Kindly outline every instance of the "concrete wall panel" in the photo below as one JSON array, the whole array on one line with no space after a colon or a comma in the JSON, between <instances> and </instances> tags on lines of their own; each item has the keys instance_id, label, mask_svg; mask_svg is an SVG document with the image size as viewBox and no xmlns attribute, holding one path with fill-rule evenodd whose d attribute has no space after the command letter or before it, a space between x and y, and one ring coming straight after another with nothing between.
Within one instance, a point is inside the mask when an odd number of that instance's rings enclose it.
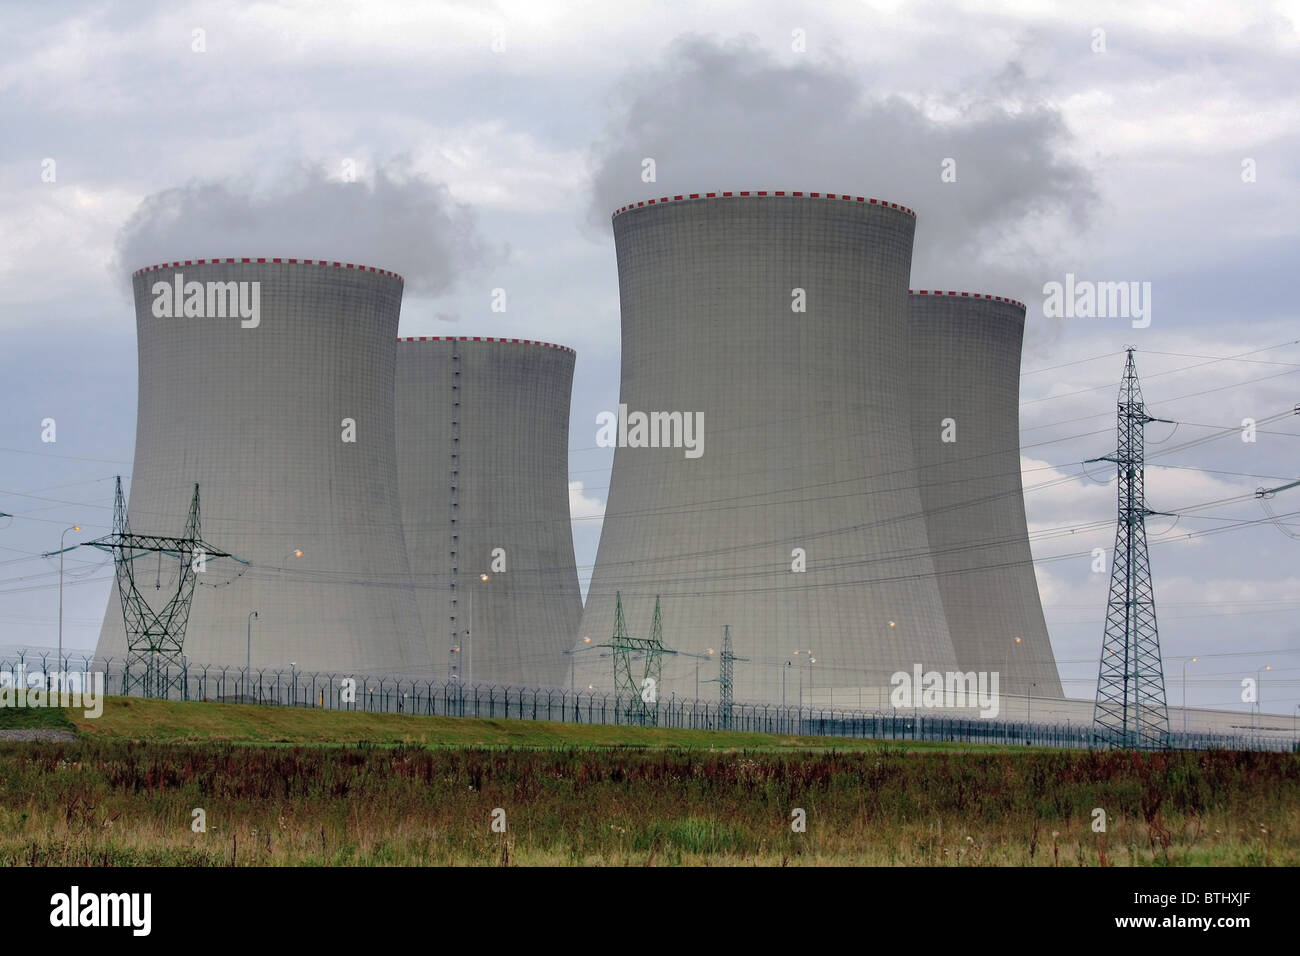
<instances>
[{"instance_id":1,"label":"concrete wall panel","mask_svg":"<svg viewBox=\"0 0 1300 956\"><path fill-rule=\"evenodd\" d=\"M180 262L140 271L133 276L139 348L139 392L136 447L128 510L133 532L179 536L184 526L194 482L200 483L202 534L209 542L252 563L245 569L230 560L212 561L197 586L185 644L186 658L197 663L244 665L248 612L260 612L253 625L252 666L303 670L427 673L427 651L411 586L399 512L393 424L395 345L402 293L401 277L365 266L286 260ZM260 325L244 328L239 317L155 317L153 284L172 281L180 273L186 282L260 282ZM117 589L112 592L96 655L123 659L127 649ZM177 574L167 561L137 561L137 576L149 596L163 596ZM356 420L355 442L343 442L344 418Z\"/></svg>"}]
</instances>

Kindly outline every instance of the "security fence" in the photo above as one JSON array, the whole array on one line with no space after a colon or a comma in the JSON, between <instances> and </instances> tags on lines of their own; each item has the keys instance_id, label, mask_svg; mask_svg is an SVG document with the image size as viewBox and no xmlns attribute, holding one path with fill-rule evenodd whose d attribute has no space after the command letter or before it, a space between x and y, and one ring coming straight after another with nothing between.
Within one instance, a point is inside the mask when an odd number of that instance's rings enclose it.
<instances>
[{"instance_id":1,"label":"security fence","mask_svg":"<svg viewBox=\"0 0 1300 956\"><path fill-rule=\"evenodd\" d=\"M120 661L65 658L64 672L72 689L79 689L81 674L103 674L105 695L140 696L140 687L164 687L168 699L404 714L734 731L748 733L1014 745L1085 749L1095 746L1091 725L996 720L910 710L870 711L808 705L734 703L726 708L717 702L668 696L653 703L599 691L476 683L395 676L353 675L195 664L144 677ZM1237 749L1295 751L1300 749L1296 738L1262 733L1235 735L1170 731L1169 746L1174 749ZM20 674L29 686L50 686L56 670L47 653L0 660L0 681L12 682Z\"/></svg>"}]
</instances>

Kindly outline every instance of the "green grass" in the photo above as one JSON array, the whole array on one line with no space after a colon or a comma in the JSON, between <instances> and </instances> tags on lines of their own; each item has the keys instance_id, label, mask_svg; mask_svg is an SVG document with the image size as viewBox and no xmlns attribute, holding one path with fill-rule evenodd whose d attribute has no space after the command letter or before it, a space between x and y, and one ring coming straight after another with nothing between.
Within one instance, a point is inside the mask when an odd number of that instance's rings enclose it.
<instances>
[{"instance_id":1,"label":"green grass","mask_svg":"<svg viewBox=\"0 0 1300 956\"><path fill-rule=\"evenodd\" d=\"M360 743L456 747L560 748L569 747L636 747L719 750L844 750L879 749L881 741L823 737L476 718L437 717L300 708L170 701L107 697L101 718L85 718L80 710L68 710L68 718L78 733L95 738L121 738L162 742L240 742L270 744L319 744ZM890 745L921 750L999 751L993 746L908 741Z\"/></svg>"},{"instance_id":2,"label":"green grass","mask_svg":"<svg viewBox=\"0 0 1300 956\"><path fill-rule=\"evenodd\" d=\"M0 707L0 729L37 729L72 730L76 729L67 711L55 708L11 707Z\"/></svg>"},{"instance_id":3,"label":"green grass","mask_svg":"<svg viewBox=\"0 0 1300 956\"><path fill-rule=\"evenodd\" d=\"M142 743L107 736L62 743L0 743L0 865L701 865L1300 865L1300 756L1245 752L1169 753L1009 751L997 754L876 749L853 752L740 752L657 749L498 749L397 746L256 746L216 743ZM1107 812L1107 833L1091 832L1093 809ZM507 832L493 832L490 823L498 807L506 813ZM806 833L790 829L793 810L806 812ZM206 833L191 829L195 808L206 813Z\"/></svg>"},{"instance_id":4,"label":"green grass","mask_svg":"<svg viewBox=\"0 0 1300 956\"><path fill-rule=\"evenodd\" d=\"M1242 752L1166 753L1090 752L434 717L109 697L99 720L55 710L0 711L0 720L76 730L71 742L0 742L0 866L11 865L1142 865L1300 865L1300 754ZM489 827L497 807L508 816L505 835ZM1092 832L1094 808L1106 811L1107 832ZM206 812L207 832L191 830L194 809ZM806 833L790 829L793 810L806 813Z\"/></svg>"}]
</instances>

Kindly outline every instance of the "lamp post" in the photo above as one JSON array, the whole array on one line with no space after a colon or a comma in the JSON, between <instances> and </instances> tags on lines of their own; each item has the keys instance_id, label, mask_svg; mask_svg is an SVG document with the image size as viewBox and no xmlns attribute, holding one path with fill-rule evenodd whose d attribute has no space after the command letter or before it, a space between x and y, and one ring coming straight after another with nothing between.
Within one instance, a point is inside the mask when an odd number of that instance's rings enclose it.
<instances>
[{"instance_id":1,"label":"lamp post","mask_svg":"<svg viewBox=\"0 0 1300 956\"><path fill-rule=\"evenodd\" d=\"M1004 663L1003 674L1006 679L1006 689L1003 693L1008 695L1011 685L1009 671L1009 662L1010 646L1004 650ZM1017 637L1013 640L1015 645L1019 645L1023 642L1021 637Z\"/></svg>"},{"instance_id":2,"label":"lamp post","mask_svg":"<svg viewBox=\"0 0 1300 956\"><path fill-rule=\"evenodd\" d=\"M296 702L296 662L291 662L291 692L290 705L293 706Z\"/></svg>"},{"instance_id":3,"label":"lamp post","mask_svg":"<svg viewBox=\"0 0 1300 956\"><path fill-rule=\"evenodd\" d=\"M888 627L894 629L897 625L897 621L892 619L887 621ZM862 710L862 687L859 685L859 710ZM860 684L871 678L871 672L869 671L864 674L863 680ZM877 698L879 701L879 688L877 691Z\"/></svg>"},{"instance_id":4,"label":"lamp post","mask_svg":"<svg viewBox=\"0 0 1300 956\"><path fill-rule=\"evenodd\" d=\"M1183 698L1184 722L1184 733L1187 733L1187 699L1186 678L1188 659L1184 658L1182 670ZM1194 657L1189 660L1192 662L1198 662L1199 657Z\"/></svg>"},{"instance_id":5,"label":"lamp post","mask_svg":"<svg viewBox=\"0 0 1300 956\"><path fill-rule=\"evenodd\" d=\"M801 653L806 654L809 662L810 678L810 694L811 696L812 681L811 665L815 663L815 659L812 654L811 648L803 651L797 650L793 652L791 660L786 661L788 666L795 664L793 658L797 658ZM799 705L802 709L802 662L799 662Z\"/></svg>"},{"instance_id":6,"label":"lamp post","mask_svg":"<svg viewBox=\"0 0 1300 956\"><path fill-rule=\"evenodd\" d=\"M251 624L252 620L259 617L258 611L254 610L249 612L247 624L248 626L247 637L246 660L246 672L245 681L251 680ZM247 695L251 698L251 694Z\"/></svg>"},{"instance_id":7,"label":"lamp post","mask_svg":"<svg viewBox=\"0 0 1300 956\"><path fill-rule=\"evenodd\" d=\"M64 530L61 535L60 542L60 561L59 584L58 613L58 659L56 663L56 672L62 675L62 633L63 611L63 585L65 537L69 531L81 532L81 525L77 524ZM63 684L63 679L60 675L60 683Z\"/></svg>"},{"instance_id":8,"label":"lamp post","mask_svg":"<svg viewBox=\"0 0 1300 956\"><path fill-rule=\"evenodd\" d=\"M1271 671L1271 665L1265 665L1257 669L1256 694L1256 713L1262 718L1262 695L1261 691L1262 673L1266 671ZM1257 726L1257 722L1253 721L1253 726Z\"/></svg>"},{"instance_id":9,"label":"lamp post","mask_svg":"<svg viewBox=\"0 0 1300 956\"><path fill-rule=\"evenodd\" d=\"M463 660L467 657L463 670L464 682L472 684L472 676L473 654L471 648L473 604L474 590L472 586L465 589L468 597L464 649ZM485 583L489 581L491 575L481 571L478 577L480 581Z\"/></svg>"},{"instance_id":10,"label":"lamp post","mask_svg":"<svg viewBox=\"0 0 1300 956\"><path fill-rule=\"evenodd\" d=\"M696 656L695 673L695 699L698 703L699 697L699 670L701 658L702 657ZM713 648L707 648L705 653L709 656L711 656L715 653Z\"/></svg>"},{"instance_id":11,"label":"lamp post","mask_svg":"<svg viewBox=\"0 0 1300 956\"><path fill-rule=\"evenodd\" d=\"M801 652L797 650L792 653L791 657L786 663L788 667L796 667L797 671L798 687L798 715L797 732L802 733L802 671L801 664L796 663L796 659Z\"/></svg>"},{"instance_id":12,"label":"lamp post","mask_svg":"<svg viewBox=\"0 0 1300 956\"><path fill-rule=\"evenodd\" d=\"M566 649L563 653L571 657L571 693L576 693L576 677L575 673L576 665L576 654L589 648L592 639L588 636L584 636L583 641L584 647L570 649Z\"/></svg>"}]
</instances>

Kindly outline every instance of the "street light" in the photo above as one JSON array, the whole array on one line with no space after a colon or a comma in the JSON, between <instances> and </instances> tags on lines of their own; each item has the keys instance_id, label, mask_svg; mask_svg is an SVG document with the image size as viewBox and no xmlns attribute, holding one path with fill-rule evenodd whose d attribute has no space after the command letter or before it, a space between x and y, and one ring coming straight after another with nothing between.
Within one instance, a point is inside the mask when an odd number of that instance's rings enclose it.
<instances>
[{"instance_id":1,"label":"street light","mask_svg":"<svg viewBox=\"0 0 1300 956\"><path fill-rule=\"evenodd\" d=\"M462 669L464 673L464 681L472 684L472 672L473 654L471 649L472 645L472 623L474 590L471 586L465 589L468 596L465 635L465 654L468 659ZM490 578L490 574L481 571L477 578L485 584Z\"/></svg>"},{"instance_id":2,"label":"street light","mask_svg":"<svg viewBox=\"0 0 1300 956\"><path fill-rule=\"evenodd\" d=\"M251 678L251 621L259 616L258 611L254 610L249 612L247 626L248 624L246 658L246 681Z\"/></svg>"},{"instance_id":3,"label":"street light","mask_svg":"<svg viewBox=\"0 0 1300 956\"><path fill-rule=\"evenodd\" d=\"M807 655L809 661L810 681L810 696L812 689L812 674L811 665L816 663L811 648L803 651L797 650L793 652L791 660L787 660L787 666L794 666L794 659L802 653ZM799 662L799 705L802 709L802 662ZM784 689L783 691L783 702L784 700Z\"/></svg>"},{"instance_id":4,"label":"street light","mask_svg":"<svg viewBox=\"0 0 1300 956\"><path fill-rule=\"evenodd\" d=\"M64 549L65 551L64 539L68 531L80 532L82 527L78 524L65 529L62 533L60 541L60 566L58 612L58 659L56 663L56 669L62 676L62 642L63 599ZM63 677L60 675L60 683L63 684Z\"/></svg>"},{"instance_id":5,"label":"street light","mask_svg":"<svg viewBox=\"0 0 1300 956\"><path fill-rule=\"evenodd\" d=\"M1262 718L1262 695L1260 690L1262 679L1262 673L1265 671L1271 671L1271 665L1265 665L1257 669L1256 694L1256 711Z\"/></svg>"},{"instance_id":6,"label":"street light","mask_svg":"<svg viewBox=\"0 0 1300 956\"><path fill-rule=\"evenodd\" d=\"M802 706L802 669L801 662L797 662L793 660L799 656L800 650L795 650L787 664L798 667L797 671L799 692L798 701L798 705L801 710Z\"/></svg>"},{"instance_id":7,"label":"street light","mask_svg":"<svg viewBox=\"0 0 1300 956\"><path fill-rule=\"evenodd\" d=\"M1003 693L1009 694L1011 683L1009 677L1009 657L1010 649L1009 647L1004 650L1004 663L1003 674L1006 679L1007 688ZM1014 640L1015 646L1022 643L1022 637L1016 637Z\"/></svg>"},{"instance_id":8,"label":"street light","mask_svg":"<svg viewBox=\"0 0 1300 956\"><path fill-rule=\"evenodd\" d=\"M696 658L695 671L695 700L699 701L699 668L701 658L697 656ZM705 650L707 655L711 656L715 653L713 648L709 648Z\"/></svg>"},{"instance_id":9,"label":"street light","mask_svg":"<svg viewBox=\"0 0 1300 956\"><path fill-rule=\"evenodd\" d=\"M296 703L296 662L291 662L291 706Z\"/></svg>"},{"instance_id":10,"label":"street light","mask_svg":"<svg viewBox=\"0 0 1300 956\"><path fill-rule=\"evenodd\" d=\"M1186 679L1186 670L1188 661L1185 657L1182 670L1184 721L1184 733L1187 733L1187 702ZM1198 662L1199 657L1192 657L1190 662Z\"/></svg>"},{"instance_id":11,"label":"street light","mask_svg":"<svg viewBox=\"0 0 1300 956\"><path fill-rule=\"evenodd\" d=\"M571 649L566 649L563 653L571 657L571 693L576 692L576 677L575 673L576 659L576 654L589 648L591 644L591 638L587 636L582 639L585 646Z\"/></svg>"}]
</instances>

